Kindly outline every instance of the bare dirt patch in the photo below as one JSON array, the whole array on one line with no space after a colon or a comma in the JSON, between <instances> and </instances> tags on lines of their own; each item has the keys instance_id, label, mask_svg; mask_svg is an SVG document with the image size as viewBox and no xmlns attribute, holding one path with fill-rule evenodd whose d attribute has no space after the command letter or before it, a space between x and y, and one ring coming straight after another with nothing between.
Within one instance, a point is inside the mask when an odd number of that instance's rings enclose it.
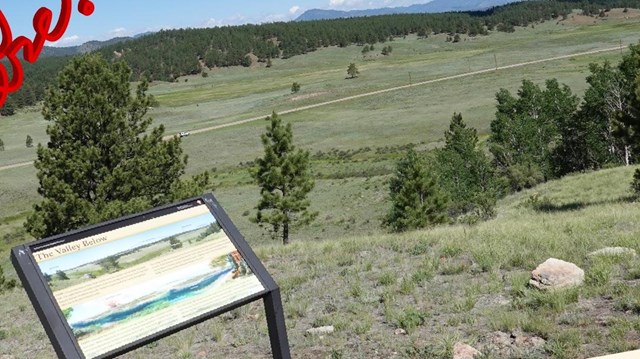
<instances>
[{"instance_id":1,"label":"bare dirt patch","mask_svg":"<svg viewBox=\"0 0 640 359\"><path fill-rule=\"evenodd\" d=\"M591 16L587 16L573 13L575 14L568 15L570 16L566 20L562 21L563 23L571 25L588 25L598 21L599 18Z\"/></svg>"},{"instance_id":2,"label":"bare dirt patch","mask_svg":"<svg viewBox=\"0 0 640 359\"><path fill-rule=\"evenodd\" d=\"M606 18L611 19L635 19L640 18L640 9L630 9L632 8L627 9L627 12L624 12L624 9L618 8L616 9L612 9L611 11L607 12L607 14Z\"/></svg>"},{"instance_id":3,"label":"bare dirt patch","mask_svg":"<svg viewBox=\"0 0 640 359\"><path fill-rule=\"evenodd\" d=\"M592 24L599 21L612 20L635 19L640 18L640 9L629 9L625 12L623 8L616 8L609 11L605 13L605 17L593 16L587 16L576 13L571 14L566 20L562 21L562 23L573 25L587 25Z\"/></svg>"},{"instance_id":4,"label":"bare dirt patch","mask_svg":"<svg viewBox=\"0 0 640 359\"><path fill-rule=\"evenodd\" d=\"M317 92L313 93L301 95L296 96L291 98L290 101L298 101L306 99L318 97L324 95L328 93L326 92Z\"/></svg>"},{"instance_id":5,"label":"bare dirt patch","mask_svg":"<svg viewBox=\"0 0 640 359\"><path fill-rule=\"evenodd\" d=\"M254 54L252 53L247 54L251 60L251 64L250 67L253 68L260 66L259 61L258 63L259 58Z\"/></svg>"}]
</instances>

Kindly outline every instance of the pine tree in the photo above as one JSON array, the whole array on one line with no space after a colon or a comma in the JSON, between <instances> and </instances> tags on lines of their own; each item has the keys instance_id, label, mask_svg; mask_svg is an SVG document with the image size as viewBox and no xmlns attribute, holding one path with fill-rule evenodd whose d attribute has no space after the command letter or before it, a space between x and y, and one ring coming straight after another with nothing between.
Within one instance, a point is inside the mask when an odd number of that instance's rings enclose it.
<instances>
[{"instance_id":1,"label":"pine tree","mask_svg":"<svg viewBox=\"0 0 640 359\"><path fill-rule=\"evenodd\" d=\"M436 151L437 169L442 187L447 193L450 200L449 208L452 215L459 215L473 210L481 218L489 218L493 216L496 202L498 197L502 192L496 177L494 169L484 152L478 148L478 140L476 128L468 128L461 115L454 113L449 128L445 133L445 148Z\"/></svg>"},{"instance_id":2,"label":"pine tree","mask_svg":"<svg viewBox=\"0 0 640 359\"><path fill-rule=\"evenodd\" d=\"M291 87L291 91L292 93L296 93L300 91L301 87L301 85L297 82L293 82Z\"/></svg>"},{"instance_id":3,"label":"pine tree","mask_svg":"<svg viewBox=\"0 0 640 359\"><path fill-rule=\"evenodd\" d=\"M4 141L3 143L2 139L0 139L0 151L4 151L5 150L4 145Z\"/></svg>"},{"instance_id":4,"label":"pine tree","mask_svg":"<svg viewBox=\"0 0 640 359\"><path fill-rule=\"evenodd\" d=\"M395 232L399 232L427 227L447 221L447 199L436 181L436 176L431 172L417 155L414 150L410 149L404 158L399 161L396 168L395 174L390 183L390 194L392 207L384 221L385 225Z\"/></svg>"},{"instance_id":5,"label":"pine tree","mask_svg":"<svg viewBox=\"0 0 640 359\"><path fill-rule=\"evenodd\" d=\"M355 63L350 63L349 67L348 65L347 73L350 77L351 78L355 78L360 73Z\"/></svg>"},{"instance_id":6,"label":"pine tree","mask_svg":"<svg viewBox=\"0 0 640 359\"><path fill-rule=\"evenodd\" d=\"M270 123L266 133L261 136L265 152L264 157L256 160L258 168L252 174L261 189L261 197L257 206L258 211L255 220L261 226L268 225L274 238L281 238L284 245L289 244L289 237L291 229L308 224L316 217L317 213L308 211L310 203L306 195L315 187L309 169L309 152L294 147L292 129L290 123L285 126L275 112L267 119Z\"/></svg>"},{"instance_id":7,"label":"pine tree","mask_svg":"<svg viewBox=\"0 0 640 359\"><path fill-rule=\"evenodd\" d=\"M55 274L56 278L59 280L69 280L69 278L67 274L63 271L61 270L57 270Z\"/></svg>"},{"instance_id":8,"label":"pine tree","mask_svg":"<svg viewBox=\"0 0 640 359\"><path fill-rule=\"evenodd\" d=\"M26 140L26 147L29 148L33 147L33 140L31 136L29 135L27 135Z\"/></svg>"},{"instance_id":9,"label":"pine tree","mask_svg":"<svg viewBox=\"0 0 640 359\"><path fill-rule=\"evenodd\" d=\"M8 99L7 100L4 105L0 108L0 116L11 116L15 114L15 107L12 101Z\"/></svg>"},{"instance_id":10,"label":"pine tree","mask_svg":"<svg viewBox=\"0 0 640 359\"><path fill-rule=\"evenodd\" d=\"M25 224L26 229L35 237L48 236L138 211L174 200L177 192L185 196L185 184L178 179L184 172L187 157L182 154L179 137L163 142L164 126L147 130L152 120L145 115L151 100L146 93L148 85L144 80L137 88L135 97L131 96L129 79L132 72L123 61L110 64L98 55L87 55L73 59L58 75L58 85L49 89L43 107L43 117L51 124L46 128L50 139L47 146L38 145L35 165L40 185L38 191L44 198L42 202L34 206L34 211ZM192 188L191 195L200 192L203 188Z\"/></svg>"},{"instance_id":11,"label":"pine tree","mask_svg":"<svg viewBox=\"0 0 640 359\"><path fill-rule=\"evenodd\" d=\"M455 152L463 156L471 154L475 151L478 143L477 130L474 128L468 128L462 117L462 113L454 113L449 126L449 130L445 132L445 149L451 151Z\"/></svg>"}]
</instances>

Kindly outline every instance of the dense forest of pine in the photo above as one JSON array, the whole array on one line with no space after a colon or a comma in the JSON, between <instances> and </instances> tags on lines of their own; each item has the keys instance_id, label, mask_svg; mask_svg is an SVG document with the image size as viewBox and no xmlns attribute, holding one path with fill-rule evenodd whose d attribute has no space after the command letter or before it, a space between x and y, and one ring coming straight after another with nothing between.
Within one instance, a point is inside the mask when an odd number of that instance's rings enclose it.
<instances>
[{"instance_id":1,"label":"dense forest of pine","mask_svg":"<svg viewBox=\"0 0 640 359\"><path fill-rule=\"evenodd\" d=\"M391 38L413 34L428 36L432 34L465 34L470 36L485 35L490 31L514 31L515 27L566 16L574 9L581 9L584 14L596 16L607 9L617 7L640 8L640 0L583 0L543 1L539 0L515 3L483 11L456 13L428 14L405 14L300 22L284 22L255 25L229 26L216 28L165 30L124 43L115 44L98 50L105 58L117 61L126 61L133 71L133 80L144 76L150 80L172 81L181 76L200 73L204 67L251 66L251 54L261 62L268 62L272 58L286 58L311 52L321 47L384 42ZM43 98L46 87L51 84L57 72L68 62L70 57L49 57L40 59L36 64L25 63L25 79L23 87L17 92L10 95L5 105L0 111L0 115L11 115L15 109L35 104Z\"/></svg>"}]
</instances>

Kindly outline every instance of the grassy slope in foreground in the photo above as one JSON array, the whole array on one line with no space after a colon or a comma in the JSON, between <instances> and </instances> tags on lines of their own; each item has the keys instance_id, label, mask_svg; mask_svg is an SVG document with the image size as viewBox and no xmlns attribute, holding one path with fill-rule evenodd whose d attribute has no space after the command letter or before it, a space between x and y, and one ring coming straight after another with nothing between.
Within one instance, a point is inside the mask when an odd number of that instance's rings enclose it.
<instances>
[{"instance_id":1,"label":"grassy slope in foreground","mask_svg":"<svg viewBox=\"0 0 640 359\"><path fill-rule=\"evenodd\" d=\"M501 201L496 219L473 226L453 226L397 235L380 235L294 243L290 246L262 245L255 249L281 286L292 353L296 358L387 358L392 356L429 358L448 357L452 345L459 340L474 345L495 358L582 358L640 348L640 286L640 259L627 257L596 261L587 257L589 252L608 246L623 246L638 250L640 208L629 196L628 184L635 167L628 167L570 176L508 197ZM180 358L269 357L270 350L262 305L257 303L242 308L129 354L127 358L169 357ZM3 336L3 352L16 357L51 358L53 354L23 292L17 290L4 296L0 308L0 332ZM547 293L541 293L526 287L530 271L550 256L573 262L586 271L586 284L579 289ZM545 338L545 344L537 349L516 346L510 354L498 351L490 345L490 337L497 331ZM308 328L332 324L337 332L320 338L303 335ZM407 335L393 334L398 327L407 330ZM536 197L538 206L531 204Z\"/></svg>"}]
</instances>

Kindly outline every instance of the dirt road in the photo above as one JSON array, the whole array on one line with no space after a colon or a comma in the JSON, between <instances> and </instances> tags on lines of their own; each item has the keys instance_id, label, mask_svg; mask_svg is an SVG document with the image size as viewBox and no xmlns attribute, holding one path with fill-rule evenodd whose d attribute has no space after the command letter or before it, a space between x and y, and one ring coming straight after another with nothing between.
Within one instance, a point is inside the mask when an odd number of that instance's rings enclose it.
<instances>
[{"instance_id":1,"label":"dirt road","mask_svg":"<svg viewBox=\"0 0 640 359\"><path fill-rule=\"evenodd\" d=\"M291 109L278 112L281 115L303 111L319 107L371 96L382 94L389 92L420 86L483 74L506 69L511 69L536 64L564 59L581 56L591 55L599 53L615 51L620 51L623 47L620 45L615 47L594 50L567 55L559 56L502 66L475 71L468 72L456 75L439 78L375 91L342 98L310 105L298 107ZM190 131L191 135L239 125L263 119L271 115L270 113L264 115L214 126L194 130ZM0 166L0 171L25 166L32 165L33 161ZM174 135L164 136L165 140L171 139Z\"/></svg>"}]
</instances>

